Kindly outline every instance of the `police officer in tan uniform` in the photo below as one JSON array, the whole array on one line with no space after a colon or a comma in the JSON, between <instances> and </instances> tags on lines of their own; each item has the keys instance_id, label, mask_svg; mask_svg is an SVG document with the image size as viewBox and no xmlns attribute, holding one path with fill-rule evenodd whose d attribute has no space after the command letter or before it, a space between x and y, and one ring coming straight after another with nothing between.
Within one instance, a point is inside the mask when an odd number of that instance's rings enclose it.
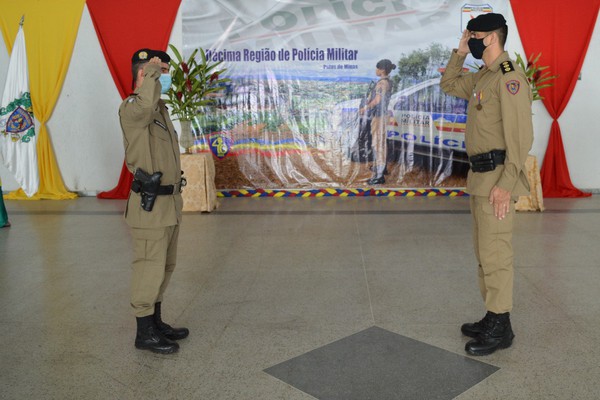
<instances>
[{"instance_id":1,"label":"police officer in tan uniform","mask_svg":"<svg viewBox=\"0 0 600 400\"><path fill-rule=\"evenodd\" d=\"M532 94L525 74L510 58L504 47L508 29L504 18L501 14L487 13L470 20L460 40L458 49L454 49L441 82L441 87L446 93L469 100L465 142L471 166L467 179L467 190L470 195L470 206L474 221L474 247L479 266L478 273L480 290L487 310L485 317L478 322L465 324L460 328L463 334L473 338L465 346L467 353L474 355L488 355L498 349L510 347L514 336L509 317L513 304L513 256L512 243L513 220L515 213L514 203L519 195L528 195L529 191L525 162L533 140L532 115ZM466 56L470 53L477 59L482 59L485 65L478 72L463 74L462 69Z\"/></svg>"},{"instance_id":2,"label":"police officer in tan uniform","mask_svg":"<svg viewBox=\"0 0 600 400\"><path fill-rule=\"evenodd\" d=\"M358 111L360 115L366 112L371 119L372 148L374 151L374 164L373 168L374 176L368 180L368 184L373 185L385 183L384 175L386 170L387 158L387 109L391 95L392 85L389 75L397 66L387 59L382 59L376 65L376 75L381 78L377 83L366 105Z\"/></svg>"},{"instance_id":3,"label":"police officer in tan uniform","mask_svg":"<svg viewBox=\"0 0 600 400\"><path fill-rule=\"evenodd\" d=\"M164 354L176 352L180 346L174 341L188 337L189 331L185 328L173 328L161 320L161 302L176 264L177 245L183 204L180 192L185 181L182 177L178 139L164 102L159 97L171 87L169 71L170 58L165 52L148 49L142 49L135 52L132 58L132 67L134 92L124 100L119 109L119 114L123 135L127 168L135 175L125 212L126 223L130 226L135 248L132 283L131 304L137 321L136 348Z\"/></svg>"}]
</instances>

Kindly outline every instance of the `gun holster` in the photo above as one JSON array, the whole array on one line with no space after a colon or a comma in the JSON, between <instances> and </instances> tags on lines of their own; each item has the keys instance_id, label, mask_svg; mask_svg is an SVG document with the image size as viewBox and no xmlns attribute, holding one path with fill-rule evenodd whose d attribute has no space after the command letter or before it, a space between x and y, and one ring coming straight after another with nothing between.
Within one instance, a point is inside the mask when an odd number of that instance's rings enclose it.
<instances>
[{"instance_id":1,"label":"gun holster","mask_svg":"<svg viewBox=\"0 0 600 400\"><path fill-rule=\"evenodd\" d=\"M469 157L472 172L487 172L495 170L498 165L503 165L505 161L506 154L506 150L492 150L491 152L479 154Z\"/></svg>"},{"instance_id":2,"label":"gun holster","mask_svg":"<svg viewBox=\"0 0 600 400\"><path fill-rule=\"evenodd\" d=\"M151 175L139 168L135 170L134 179L135 179L132 183L132 191L141 194L141 208L148 212L152 211L156 198L159 194L160 184L160 180L162 176L162 172L156 172Z\"/></svg>"}]
</instances>

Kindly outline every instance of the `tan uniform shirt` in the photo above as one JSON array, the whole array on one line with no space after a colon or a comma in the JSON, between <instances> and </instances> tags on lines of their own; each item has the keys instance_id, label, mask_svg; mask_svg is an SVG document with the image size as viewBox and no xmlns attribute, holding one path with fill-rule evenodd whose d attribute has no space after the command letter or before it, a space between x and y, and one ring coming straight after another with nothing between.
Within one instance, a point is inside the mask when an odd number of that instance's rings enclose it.
<instances>
[{"instance_id":1,"label":"tan uniform shirt","mask_svg":"<svg viewBox=\"0 0 600 400\"><path fill-rule=\"evenodd\" d=\"M511 192L512 196L529 195L529 185L525 168L525 162L533 141L532 112L532 95L528 81L523 70L510 60L507 52L503 52L490 66L483 67L479 72L463 74L462 68L466 57L458 55L454 50L440 84L443 91L451 95L469 100L465 140L467 153L470 156L496 150L506 150L505 164L498 167L493 171L481 173L475 173L469 170L467 181L467 192L473 195L488 196L494 185ZM512 68L507 67L506 61L511 61Z\"/></svg>"},{"instance_id":2,"label":"tan uniform shirt","mask_svg":"<svg viewBox=\"0 0 600 400\"><path fill-rule=\"evenodd\" d=\"M372 117L381 117L386 116L388 106L391 95L391 89L392 85L389 78L383 78L378 81L374 89L374 92L372 96L369 100L370 103L378 94L380 96L380 100L378 104L374 106L371 112Z\"/></svg>"},{"instance_id":3,"label":"tan uniform shirt","mask_svg":"<svg viewBox=\"0 0 600 400\"><path fill-rule=\"evenodd\" d=\"M126 165L133 174L138 167L150 174L158 171L162 172L161 185L177 185L181 179L181 171L179 147L176 133L164 103L160 98L161 85L158 80L161 73L160 65L147 65L143 84L130 96L124 100L119 109L119 114L123 135ZM125 219L128 225L135 228L154 228L175 225L180 222L183 202L180 193L169 195L159 195L151 212L145 211L141 208L139 193L130 192L125 213Z\"/></svg>"}]
</instances>

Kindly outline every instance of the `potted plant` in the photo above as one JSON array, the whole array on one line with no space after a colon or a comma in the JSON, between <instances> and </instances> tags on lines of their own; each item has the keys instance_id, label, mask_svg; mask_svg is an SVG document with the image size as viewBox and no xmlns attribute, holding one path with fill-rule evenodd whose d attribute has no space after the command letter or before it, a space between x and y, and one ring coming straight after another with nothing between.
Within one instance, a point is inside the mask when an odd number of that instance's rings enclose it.
<instances>
[{"instance_id":1,"label":"potted plant","mask_svg":"<svg viewBox=\"0 0 600 400\"><path fill-rule=\"evenodd\" d=\"M211 106L215 101L209 95L219 90L218 84L229 81L229 78L219 78L227 69L217 69L221 62L210 63L202 48L194 50L188 59L184 60L181 54L176 47L170 44L169 46L175 56L170 62L171 69L172 85L167 94L168 98L164 102L170 106L172 115L181 122L180 144L188 154L190 148L194 143L194 136L192 132L192 122L205 106ZM200 62L196 57L200 52Z\"/></svg>"},{"instance_id":2,"label":"potted plant","mask_svg":"<svg viewBox=\"0 0 600 400\"><path fill-rule=\"evenodd\" d=\"M544 99L539 93L539 90L553 85L548 81L555 79L558 75L550 75L550 71L545 71L550 67L546 66L540 66L536 64L541 56L540 52L534 59L533 55L530 56L526 65L520 54L516 53L516 63L524 70L532 91L533 99L534 101Z\"/></svg>"}]
</instances>

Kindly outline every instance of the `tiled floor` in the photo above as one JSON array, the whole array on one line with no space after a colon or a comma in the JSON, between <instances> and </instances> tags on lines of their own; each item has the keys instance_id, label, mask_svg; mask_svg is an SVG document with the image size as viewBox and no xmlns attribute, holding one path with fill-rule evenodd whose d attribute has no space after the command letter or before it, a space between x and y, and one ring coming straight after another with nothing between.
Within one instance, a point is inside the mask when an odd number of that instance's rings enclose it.
<instances>
[{"instance_id":1,"label":"tiled floor","mask_svg":"<svg viewBox=\"0 0 600 400\"><path fill-rule=\"evenodd\" d=\"M457 399L597 399L600 392L600 291L600 195L585 199L545 199L545 213L518 213L514 244L516 256L515 307L511 316L516 336L513 346L487 357L467 358L459 324L480 319L484 312L476 281L467 198L344 198L224 199L214 214L185 214L179 244L179 263L163 305L165 320L192 330L176 355L160 356L133 348L135 323L128 306L131 250L131 238L121 215L125 202L87 198L65 201L5 201L13 227L0 230L0 399L299 399L355 398L345 382L367 382L354 391L371 399L430 399L428 388ZM383 333L383 338L369 341L376 346L390 338L390 351L379 365L375 356L365 376L354 364L340 370L360 374L351 381L342 373L336 381L339 391L329 397L309 387L297 388L273 371L288 360L304 360L320 349L332 349L362 334ZM433 383L427 380L427 367L407 382L424 388L408 394L390 389L388 376L421 364L428 359L437 375ZM466 373L475 360L487 373L455 393L456 374ZM335 360L323 359L307 374L334 376ZM419 363L410 363L410 357L388 355L409 350ZM360 393L368 383L372 388Z\"/></svg>"}]
</instances>

